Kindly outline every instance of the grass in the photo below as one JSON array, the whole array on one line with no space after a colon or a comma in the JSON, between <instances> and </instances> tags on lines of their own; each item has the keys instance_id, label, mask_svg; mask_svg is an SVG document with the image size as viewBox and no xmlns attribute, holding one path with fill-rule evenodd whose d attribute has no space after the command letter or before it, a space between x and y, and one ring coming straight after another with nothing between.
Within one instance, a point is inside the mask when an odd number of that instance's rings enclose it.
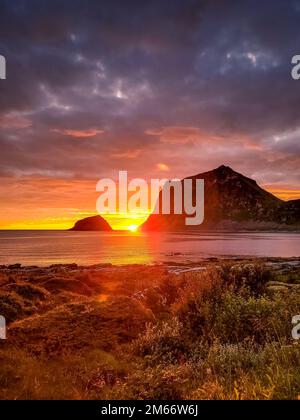
<instances>
[{"instance_id":1,"label":"grass","mask_svg":"<svg viewBox=\"0 0 300 420\"><path fill-rule=\"evenodd\" d=\"M280 282L281 274L256 261L211 264L205 272L189 272L179 275L169 274L165 267L130 266L126 267L84 270L80 268L69 270L63 267L34 272L5 270L1 271L0 313L6 312L9 321L8 340L0 342L0 399L260 399L300 399L300 344L291 338L291 318L300 312L300 290L296 287L273 288L272 282ZM58 277L62 283L58 291L53 287ZM293 267L292 274L298 271Z\"/></svg>"}]
</instances>

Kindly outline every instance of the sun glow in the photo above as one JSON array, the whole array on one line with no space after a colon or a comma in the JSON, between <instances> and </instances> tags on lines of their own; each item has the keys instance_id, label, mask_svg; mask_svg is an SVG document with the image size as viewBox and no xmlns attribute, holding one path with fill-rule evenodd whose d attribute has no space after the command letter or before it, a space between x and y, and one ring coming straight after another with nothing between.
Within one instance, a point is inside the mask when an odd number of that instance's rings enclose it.
<instances>
[{"instance_id":1,"label":"sun glow","mask_svg":"<svg viewBox=\"0 0 300 420\"><path fill-rule=\"evenodd\" d=\"M123 213L107 214L103 214L102 217L109 223L113 230L117 230L132 231L132 232L137 231L142 224L146 221L151 213L150 209L148 212L132 213Z\"/></svg>"},{"instance_id":2,"label":"sun glow","mask_svg":"<svg viewBox=\"0 0 300 420\"><path fill-rule=\"evenodd\" d=\"M135 224L131 224L133 225L128 226L128 230L132 232L136 232L139 226Z\"/></svg>"}]
</instances>

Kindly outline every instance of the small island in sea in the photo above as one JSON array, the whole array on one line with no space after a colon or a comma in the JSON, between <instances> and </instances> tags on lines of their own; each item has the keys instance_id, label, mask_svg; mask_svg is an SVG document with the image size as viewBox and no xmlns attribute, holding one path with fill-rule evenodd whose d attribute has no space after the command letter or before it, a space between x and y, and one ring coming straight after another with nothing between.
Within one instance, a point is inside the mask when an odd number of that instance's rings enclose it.
<instances>
[{"instance_id":1,"label":"small island in sea","mask_svg":"<svg viewBox=\"0 0 300 420\"><path fill-rule=\"evenodd\" d=\"M70 230L71 231L107 231L109 232L113 230L109 224L102 216L98 215L94 216L91 216L77 221L74 225Z\"/></svg>"}]
</instances>

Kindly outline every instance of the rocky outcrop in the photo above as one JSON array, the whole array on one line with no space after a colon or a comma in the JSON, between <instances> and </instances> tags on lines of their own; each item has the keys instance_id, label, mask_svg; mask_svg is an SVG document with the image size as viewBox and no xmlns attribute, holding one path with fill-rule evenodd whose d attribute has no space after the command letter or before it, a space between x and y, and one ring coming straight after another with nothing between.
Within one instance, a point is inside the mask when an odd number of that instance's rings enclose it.
<instances>
[{"instance_id":1,"label":"rocky outcrop","mask_svg":"<svg viewBox=\"0 0 300 420\"><path fill-rule=\"evenodd\" d=\"M300 200L295 200L286 202L276 197L262 188L253 180L233 170L229 167L223 165L213 170L192 176L187 179L204 179L204 206L205 210L204 221L201 225L195 226L186 226L185 222L186 214L178 215L171 211L171 215L156 214L152 214L142 226L142 230L146 231L153 230L163 230L167 231L190 230L213 229L237 230L250 229L260 230L277 229L300 229ZM195 192L193 189L193 196Z\"/></svg>"},{"instance_id":2,"label":"rocky outcrop","mask_svg":"<svg viewBox=\"0 0 300 420\"><path fill-rule=\"evenodd\" d=\"M74 226L69 230L73 231L112 231L111 227L105 219L99 215L95 216L93 216L85 218L76 222Z\"/></svg>"}]
</instances>

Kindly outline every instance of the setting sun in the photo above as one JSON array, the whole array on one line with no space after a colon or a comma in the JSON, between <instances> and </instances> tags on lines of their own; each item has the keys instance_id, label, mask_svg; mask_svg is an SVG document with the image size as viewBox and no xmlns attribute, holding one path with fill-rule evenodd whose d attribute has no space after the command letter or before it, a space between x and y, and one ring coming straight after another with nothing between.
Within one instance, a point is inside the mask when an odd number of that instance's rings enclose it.
<instances>
[{"instance_id":1,"label":"setting sun","mask_svg":"<svg viewBox=\"0 0 300 420\"><path fill-rule=\"evenodd\" d=\"M133 225L128 226L128 230L132 232L136 232L138 228L138 225L133 224Z\"/></svg>"}]
</instances>

